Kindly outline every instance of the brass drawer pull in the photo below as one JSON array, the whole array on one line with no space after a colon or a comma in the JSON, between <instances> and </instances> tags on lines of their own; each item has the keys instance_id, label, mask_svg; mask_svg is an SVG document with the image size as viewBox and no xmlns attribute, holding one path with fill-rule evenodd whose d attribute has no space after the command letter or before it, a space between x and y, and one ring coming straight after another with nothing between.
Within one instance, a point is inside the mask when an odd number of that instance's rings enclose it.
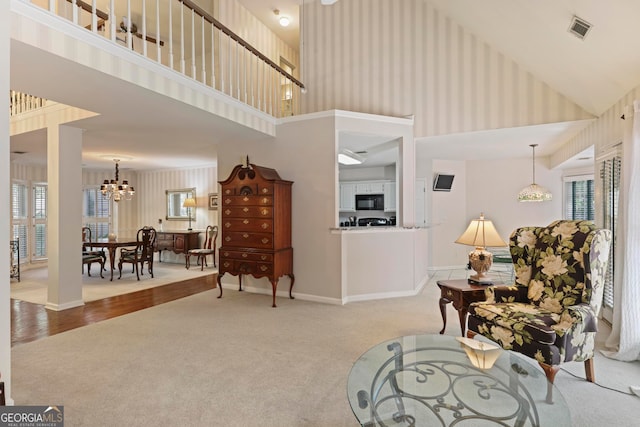
<instances>
[{"instance_id":1,"label":"brass drawer pull","mask_svg":"<svg viewBox=\"0 0 640 427\"><path fill-rule=\"evenodd\" d=\"M269 201L269 199L265 197L265 198L262 199L262 203L265 204L267 204Z\"/></svg>"},{"instance_id":2,"label":"brass drawer pull","mask_svg":"<svg viewBox=\"0 0 640 427\"><path fill-rule=\"evenodd\" d=\"M261 258L261 260L266 260L267 258L267 256L266 255L262 255Z\"/></svg>"},{"instance_id":3,"label":"brass drawer pull","mask_svg":"<svg viewBox=\"0 0 640 427\"><path fill-rule=\"evenodd\" d=\"M228 209L224 211L226 212L225 213L226 215L230 215L231 213L232 212Z\"/></svg>"},{"instance_id":4,"label":"brass drawer pull","mask_svg":"<svg viewBox=\"0 0 640 427\"><path fill-rule=\"evenodd\" d=\"M249 238L249 234L245 233L243 234L243 238L245 238L245 239Z\"/></svg>"},{"instance_id":5,"label":"brass drawer pull","mask_svg":"<svg viewBox=\"0 0 640 427\"><path fill-rule=\"evenodd\" d=\"M262 190L263 194L264 194L268 193L269 189L267 188L263 188Z\"/></svg>"},{"instance_id":6,"label":"brass drawer pull","mask_svg":"<svg viewBox=\"0 0 640 427\"><path fill-rule=\"evenodd\" d=\"M243 258L247 258L248 256L248 254L244 253L241 255Z\"/></svg>"},{"instance_id":7,"label":"brass drawer pull","mask_svg":"<svg viewBox=\"0 0 640 427\"><path fill-rule=\"evenodd\" d=\"M246 195L244 198L243 196L243 201L247 202L248 200L249 202L249 199Z\"/></svg>"},{"instance_id":8,"label":"brass drawer pull","mask_svg":"<svg viewBox=\"0 0 640 427\"><path fill-rule=\"evenodd\" d=\"M229 256L229 253L228 252L224 252L224 256L227 257Z\"/></svg>"},{"instance_id":9,"label":"brass drawer pull","mask_svg":"<svg viewBox=\"0 0 640 427\"><path fill-rule=\"evenodd\" d=\"M263 272L269 269L268 268L268 267L263 265L261 266L260 267L261 271L263 271Z\"/></svg>"},{"instance_id":10,"label":"brass drawer pull","mask_svg":"<svg viewBox=\"0 0 640 427\"><path fill-rule=\"evenodd\" d=\"M225 241L227 242L231 241L231 239L228 235L226 238L225 236Z\"/></svg>"},{"instance_id":11,"label":"brass drawer pull","mask_svg":"<svg viewBox=\"0 0 640 427\"><path fill-rule=\"evenodd\" d=\"M227 228L231 227L231 223L227 222L226 224L225 222L225 227Z\"/></svg>"},{"instance_id":12,"label":"brass drawer pull","mask_svg":"<svg viewBox=\"0 0 640 427\"><path fill-rule=\"evenodd\" d=\"M262 211L261 209L261 214L266 216L267 214L268 216L268 211L267 209L263 209Z\"/></svg>"},{"instance_id":13,"label":"brass drawer pull","mask_svg":"<svg viewBox=\"0 0 640 427\"><path fill-rule=\"evenodd\" d=\"M225 199L225 204L230 204L232 202L231 199Z\"/></svg>"},{"instance_id":14,"label":"brass drawer pull","mask_svg":"<svg viewBox=\"0 0 640 427\"><path fill-rule=\"evenodd\" d=\"M248 225L250 221L246 219L244 219L243 222L243 224L247 225L247 223Z\"/></svg>"},{"instance_id":15,"label":"brass drawer pull","mask_svg":"<svg viewBox=\"0 0 640 427\"><path fill-rule=\"evenodd\" d=\"M269 241L269 239L268 238L264 238L261 240L263 244L267 244Z\"/></svg>"},{"instance_id":16,"label":"brass drawer pull","mask_svg":"<svg viewBox=\"0 0 640 427\"><path fill-rule=\"evenodd\" d=\"M264 223L260 226L264 229L266 229L270 226L266 223Z\"/></svg>"},{"instance_id":17,"label":"brass drawer pull","mask_svg":"<svg viewBox=\"0 0 640 427\"><path fill-rule=\"evenodd\" d=\"M224 267L229 267L231 264L229 262L225 262L224 265Z\"/></svg>"},{"instance_id":18,"label":"brass drawer pull","mask_svg":"<svg viewBox=\"0 0 640 427\"><path fill-rule=\"evenodd\" d=\"M245 207L244 209L243 207L243 212L245 213L249 212L249 208Z\"/></svg>"},{"instance_id":19,"label":"brass drawer pull","mask_svg":"<svg viewBox=\"0 0 640 427\"><path fill-rule=\"evenodd\" d=\"M231 195L231 190L229 189L228 188L225 192L225 194L229 195L230 193Z\"/></svg>"}]
</instances>

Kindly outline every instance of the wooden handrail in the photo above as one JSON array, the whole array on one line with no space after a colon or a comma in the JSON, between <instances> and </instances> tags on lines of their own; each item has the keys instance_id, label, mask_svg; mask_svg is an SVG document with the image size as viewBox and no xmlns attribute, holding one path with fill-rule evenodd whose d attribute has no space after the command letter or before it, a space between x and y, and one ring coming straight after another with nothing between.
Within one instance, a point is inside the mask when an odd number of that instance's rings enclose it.
<instances>
[{"instance_id":1,"label":"wooden handrail","mask_svg":"<svg viewBox=\"0 0 640 427\"><path fill-rule=\"evenodd\" d=\"M81 0L76 0L75 3L82 9L90 13L93 13L93 6ZM96 8L96 15L100 18L104 20L108 20L110 16L106 13ZM66 0L70 3L73 3L73 0Z\"/></svg>"},{"instance_id":2,"label":"wooden handrail","mask_svg":"<svg viewBox=\"0 0 640 427\"><path fill-rule=\"evenodd\" d=\"M178 0L197 14L202 17L232 39L266 63L290 80L302 89L305 89L304 84L291 75L239 36L214 18L201 8L190 0Z\"/></svg>"}]
</instances>

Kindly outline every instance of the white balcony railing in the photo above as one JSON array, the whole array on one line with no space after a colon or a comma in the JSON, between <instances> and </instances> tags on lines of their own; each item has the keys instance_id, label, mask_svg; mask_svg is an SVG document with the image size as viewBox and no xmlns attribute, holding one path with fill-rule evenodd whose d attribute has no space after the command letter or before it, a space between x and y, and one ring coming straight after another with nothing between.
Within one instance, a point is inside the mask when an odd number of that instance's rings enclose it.
<instances>
[{"instance_id":1,"label":"white balcony railing","mask_svg":"<svg viewBox=\"0 0 640 427\"><path fill-rule=\"evenodd\" d=\"M45 106L46 100L42 98L37 97L12 90L10 93L10 117L43 107Z\"/></svg>"},{"instance_id":2,"label":"white balcony railing","mask_svg":"<svg viewBox=\"0 0 640 427\"><path fill-rule=\"evenodd\" d=\"M114 43L127 48L275 117L293 115L300 113L300 97L304 90L304 85L294 77L218 21L190 0L26 0L38 5L53 13L106 38Z\"/></svg>"}]
</instances>

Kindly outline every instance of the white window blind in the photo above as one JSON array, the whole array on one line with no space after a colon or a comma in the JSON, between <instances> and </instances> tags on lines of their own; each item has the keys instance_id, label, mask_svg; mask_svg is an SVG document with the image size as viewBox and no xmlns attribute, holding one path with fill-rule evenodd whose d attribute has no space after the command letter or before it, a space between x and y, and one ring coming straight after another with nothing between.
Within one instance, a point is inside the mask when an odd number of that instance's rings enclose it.
<instances>
[{"instance_id":1,"label":"white window blind","mask_svg":"<svg viewBox=\"0 0 640 427\"><path fill-rule=\"evenodd\" d=\"M88 188L83 189L83 224L91 229L93 240L108 237L111 216L110 207L110 201L101 194L99 188Z\"/></svg>"},{"instance_id":2,"label":"white window blind","mask_svg":"<svg viewBox=\"0 0 640 427\"><path fill-rule=\"evenodd\" d=\"M11 203L11 217L12 235L13 239L19 238L19 247L21 264L29 261L29 257L27 256L28 252L28 187L26 183L17 181L12 182Z\"/></svg>"},{"instance_id":3,"label":"white window blind","mask_svg":"<svg viewBox=\"0 0 640 427\"><path fill-rule=\"evenodd\" d=\"M47 216L47 184L42 183L38 183L33 185L33 221L34 233L33 256L34 259L41 259L47 257Z\"/></svg>"},{"instance_id":4,"label":"white window blind","mask_svg":"<svg viewBox=\"0 0 640 427\"><path fill-rule=\"evenodd\" d=\"M613 285L615 266L616 226L617 225L619 196L621 169L621 157L616 156L609 159L603 160L600 165L600 178L602 182L603 194L602 205L603 211L603 227L612 231L613 239L613 243L610 252L607 275L606 274L604 293L604 306L613 308L614 302L614 289Z\"/></svg>"}]
</instances>

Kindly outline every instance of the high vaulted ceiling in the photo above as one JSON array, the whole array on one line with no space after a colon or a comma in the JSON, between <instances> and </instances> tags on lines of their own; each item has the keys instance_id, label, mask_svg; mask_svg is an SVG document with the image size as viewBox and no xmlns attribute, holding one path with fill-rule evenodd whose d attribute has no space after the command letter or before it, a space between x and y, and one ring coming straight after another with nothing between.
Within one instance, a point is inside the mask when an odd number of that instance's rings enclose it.
<instances>
[{"instance_id":1,"label":"high vaulted ceiling","mask_svg":"<svg viewBox=\"0 0 640 427\"><path fill-rule=\"evenodd\" d=\"M538 79L597 117L640 83L640 38L634 36L635 22L640 15L640 0L417 0L428 2L481 39L528 70ZM299 28L299 9L306 4L321 0L237 0L292 46L297 43ZM465 156L470 159L481 158L488 145L498 140L508 140L512 138L503 131L500 135L484 132L473 135L474 145L465 146L466 138L460 135L438 137L424 142L433 144L434 156L455 159ZM562 124L558 132L553 132L543 126L526 128L526 135L539 144L538 155L547 156L557 149L559 138L567 139L570 129L577 133L585 124ZM139 129L129 129L123 121L119 127L112 124L110 130L102 141L92 141L97 151L103 143L105 153L113 152L114 141L128 141L125 135L140 134ZM571 19L575 14L594 26L583 41L568 32ZM291 25L285 28L278 26L274 8L291 17ZM147 144L139 148L149 150L149 159L157 153L158 144ZM354 0L339 0L336 4L323 7L334 8ZM528 146L520 144L523 148L522 156L529 156ZM507 149L500 153L515 155ZM11 73L22 73L17 68ZM93 121L101 124L105 119ZM478 139L486 139L485 145Z\"/></svg>"}]
</instances>

